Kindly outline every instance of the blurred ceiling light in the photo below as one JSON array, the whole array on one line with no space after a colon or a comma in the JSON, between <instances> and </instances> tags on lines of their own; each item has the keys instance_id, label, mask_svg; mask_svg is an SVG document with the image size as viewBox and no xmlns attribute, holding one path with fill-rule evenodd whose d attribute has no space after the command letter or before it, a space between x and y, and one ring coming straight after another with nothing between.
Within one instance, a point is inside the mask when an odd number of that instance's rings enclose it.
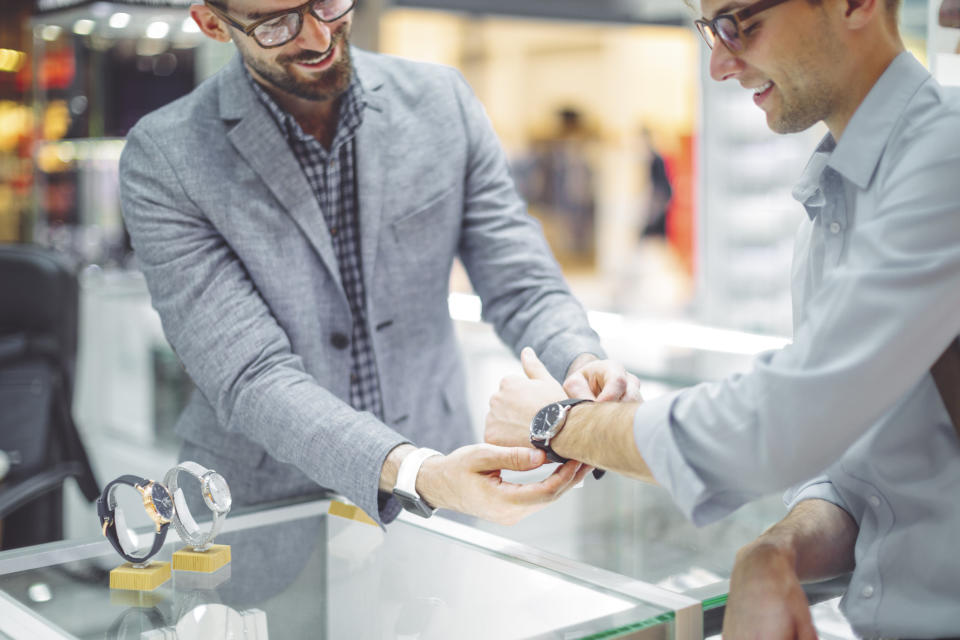
<instances>
[{"instance_id":1,"label":"blurred ceiling light","mask_svg":"<svg viewBox=\"0 0 960 640\"><path fill-rule=\"evenodd\" d=\"M95 21L88 19L79 19L74 23L73 32L78 35L88 35L93 32L96 24Z\"/></svg>"},{"instance_id":2,"label":"blurred ceiling light","mask_svg":"<svg viewBox=\"0 0 960 640\"><path fill-rule=\"evenodd\" d=\"M15 73L20 71L26 60L26 54L20 51L9 49L0 49L0 72L11 72Z\"/></svg>"},{"instance_id":3,"label":"blurred ceiling light","mask_svg":"<svg viewBox=\"0 0 960 640\"><path fill-rule=\"evenodd\" d=\"M51 42L57 40L60 36L62 32L62 28L57 25L46 25L42 27L41 36L43 40Z\"/></svg>"},{"instance_id":4,"label":"blurred ceiling light","mask_svg":"<svg viewBox=\"0 0 960 640\"><path fill-rule=\"evenodd\" d=\"M195 21L189 17L183 20L181 30L185 33L199 33L200 31L199 27Z\"/></svg>"},{"instance_id":5,"label":"blurred ceiling light","mask_svg":"<svg viewBox=\"0 0 960 640\"><path fill-rule=\"evenodd\" d=\"M161 21L156 21L149 24L146 30L146 34L147 38L156 39L161 39L167 36L170 27L168 23Z\"/></svg>"},{"instance_id":6,"label":"blurred ceiling light","mask_svg":"<svg viewBox=\"0 0 960 640\"><path fill-rule=\"evenodd\" d=\"M122 12L112 14L109 20L109 25L111 28L120 29L125 28L130 22L131 18L131 14Z\"/></svg>"}]
</instances>

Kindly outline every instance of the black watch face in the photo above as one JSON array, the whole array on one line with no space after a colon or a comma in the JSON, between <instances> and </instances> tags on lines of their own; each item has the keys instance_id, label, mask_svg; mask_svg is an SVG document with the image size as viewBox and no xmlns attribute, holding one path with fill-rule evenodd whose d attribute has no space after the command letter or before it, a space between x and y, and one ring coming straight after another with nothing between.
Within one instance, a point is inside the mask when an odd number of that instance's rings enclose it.
<instances>
[{"instance_id":1,"label":"black watch face","mask_svg":"<svg viewBox=\"0 0 960 640\"><path fill-rule=\"evenodd\" d=\"M531 435L538 439L542 439L547 436L556 424L560 416L561 410L561 405L554 403L542 409L536 415L531 427Z\"/></svg>"},{"instance_id":2,"label":"black watch face","mask_svg":"<svg viewBox=\"0 0 960 640\"><path fill-rule=\"evenodd\" d=\"M168 490L162 485L155 482L151 488L151 498L159 516L164 519L168 520L172 518L174 510L172 498Z\"/></svg>"}]
</instances>

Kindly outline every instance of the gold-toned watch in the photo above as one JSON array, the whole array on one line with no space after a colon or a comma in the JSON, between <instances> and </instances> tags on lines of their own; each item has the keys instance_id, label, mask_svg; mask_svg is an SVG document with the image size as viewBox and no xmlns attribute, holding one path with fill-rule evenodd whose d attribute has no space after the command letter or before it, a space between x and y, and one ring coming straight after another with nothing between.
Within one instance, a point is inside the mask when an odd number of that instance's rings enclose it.
<instances>
[{"instance_id":1,"label":"gold-toned watch","mask_svg":"<svg viewBox=\"0 0 960 640\"><path fill-rule=\"evenodd\" d=\"M174 514L174 506L172 497L169 491L163 484L132 475L123 475L107 484L97 502L97 510L103 534L111 543L115 550L126 560L135 564L144 563L159 551L165 540L168 528ZM118 523L125 527L122 511L118 506L114 493L119 485L133 486L141 495L144 507L147 514L155 524L156 530L152 547L144 556L138 557L128 553L121 545L118 534Z\"/></svg>"}]
</instances>

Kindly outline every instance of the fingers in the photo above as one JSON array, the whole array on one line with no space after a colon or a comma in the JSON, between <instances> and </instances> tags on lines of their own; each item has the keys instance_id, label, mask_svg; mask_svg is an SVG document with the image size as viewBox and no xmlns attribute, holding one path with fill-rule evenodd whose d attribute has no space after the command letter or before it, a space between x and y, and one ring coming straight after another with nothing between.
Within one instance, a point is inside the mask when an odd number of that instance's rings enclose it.
<instances>
[{"instance_id":1,"label":"fingers","mask_svg":"<svg viewBox=\"0 0 960 640\"><path fill-rule=\"evenodd\" d=\"M518 447L504 447L489 445L479 445L471 447L472 451L468 459L471 467L474 471L496 471L503 470L526 471L538 468L546 462L546 455L542 450Z\"/></svg>"},{"instance_id":2,"label":"fingers","mask_svg":"<svg viewBox=\"0 0 960 640\"><path fill-rule=\"evenodd\" d=\"M594 470L594 467L586 464L581 464L579 469L571 482L571 486L577 486L583 481L587 474Z\"/></svg>"},{"instance_id":3,"label":"fingers","mask_svg":"<svg viewBox=\"0 0 960 640\"><path fill-rule=\"evenodd\" d=\"M641 391L641 384L638 378L632 374L628 374L627 389L623 399L624 402L643 402L643 399Z\"/></svg>"},{"instance_id":4,"label":"fingers","mask_svg":"<svg viewBox=\"0 0 960 640\"><path fill-rule=\"evenodd\" d=\"M563 384L564 390L570 398L595 399L595 395L591 389L588 381L581 373L573 373Z\"/></svg>"},{"instance_id":5,"label":"fingers","mask_svg":"<svg viewBox=\"0 0 960 640\"><path fill-rule=\"evenodd\" d=\"M500 489L511 491L511 498L514 504L521 506L541 505L555 500L568 489L576 484L576 479L582 467L587 466L571 460L561 465L547 478L539 482L527 484L500 483Z\"/></svg>"},{"instance_id":6,"label":"fingers","mask_svg":"<svg viewBox=\"0 0 960 640\"><path fill-rule=\"evenodd\" d=\"M621 375L605 380L601 391L596 398L597 402L617 401L622 400L628 389L628 383L625 375Z\"/></svg>"},{"instance_id":7,"label":"fingers","mask_svg":"<svg viewBox=\"0 0 960 640\"><path fill-rule=\"evenodd\" d=\"M521 362L524 372L530 379L549 380L553 380L553 378L546 368L536 355L533 349L529 347L525 347L521 352Z\"/></svg>"}]
</instances>

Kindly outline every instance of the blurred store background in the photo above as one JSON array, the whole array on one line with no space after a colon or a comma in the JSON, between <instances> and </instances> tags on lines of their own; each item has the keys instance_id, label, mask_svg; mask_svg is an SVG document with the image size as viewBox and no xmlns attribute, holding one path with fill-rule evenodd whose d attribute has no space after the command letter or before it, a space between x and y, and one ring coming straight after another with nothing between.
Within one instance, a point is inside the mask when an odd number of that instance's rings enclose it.
<instances>
[{"instance_id":1,"label":"blurred store background","mask_svg":"<svg viewBox=\"0 0 960 640\"><path fill-rule=\"evenodd\" d=\"M823 129L786 137L770 134L747 93L734 83L717 84L706 77L706 49L691 26L692 10L680 0L360 0L352 40L362 48L458 67L482 100L509 156L517 183L609 349L647 382L647 396L749 367L754 353L784 344L791 331L788 287L793 233L803 213L789 193ZM186 14L190 0L103 2L72 0L4 0L0 12L0 242L52 246L80 267L80 337L73 411L101 482L126 471L136 461L138 474L160 477L177 454L171 427L192 388L164 338L131 252L119 210L117 164L127 130L144 114L187 93L231 58L233 47L204 38ZM697 531L683 521L657 489L608 478L512 530L494 528L499 534L535 540L555 551L684 591L723 579L736 548L783 514L778 495L717 526ZM455 268L451 278L451 311L460 322L479 429L488 397L501 375L518 370L512 357L478 321L479 310L463 271ZM960 84L959 31L937 25L939 1L905 0L901 27L910 50L947 84ZM78 494L68 505L66 536L96 535L96 520Z\"/></svg>"}]
</instances>

